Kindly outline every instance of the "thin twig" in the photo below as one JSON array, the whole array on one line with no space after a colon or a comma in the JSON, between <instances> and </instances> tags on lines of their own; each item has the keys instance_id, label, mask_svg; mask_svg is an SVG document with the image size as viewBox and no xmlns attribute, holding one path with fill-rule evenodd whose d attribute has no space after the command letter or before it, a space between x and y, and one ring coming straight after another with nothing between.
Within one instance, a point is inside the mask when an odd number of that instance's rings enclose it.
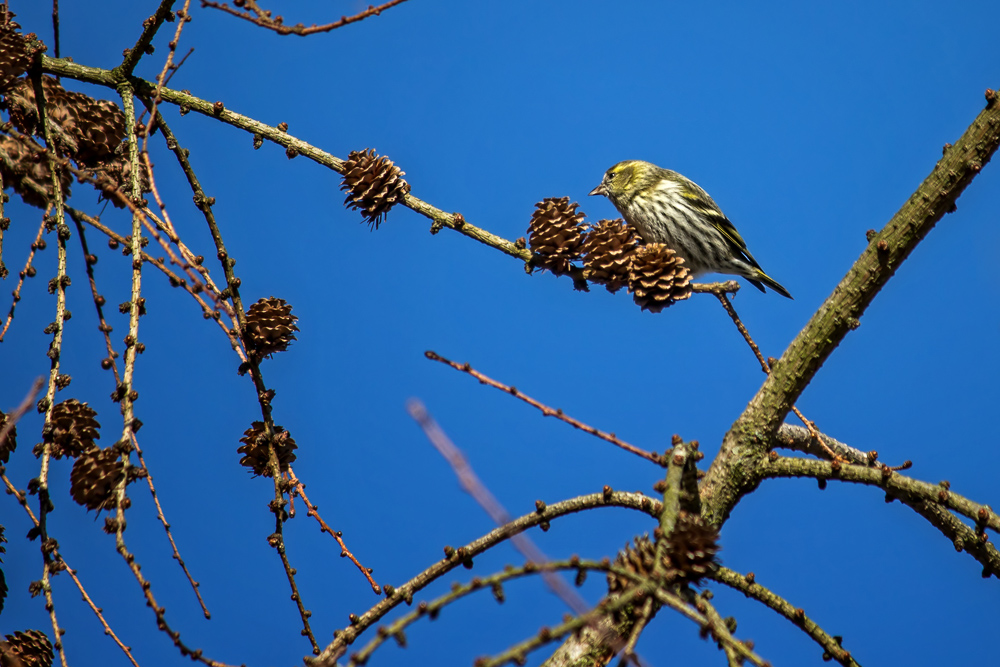
<instances>
[{"instance_id":1,"label":"thin twig","mask_svg":"<svg viewBox=\"0 0 1000 667\"><path fill-rule=\"evenodd\" d=\"M613 444L629 452L659 465L664 464L661 456L655 453L646 451L617 438L615 434L602 431L564 414L562 410L549 407L519 391L515 387L505 385L471 368L469 364L460 364L443 357L432 351L426 351L425 356L431 360L440 362L475 378L481 383L493 387L511 395L540 410L544 416L552 416L576 428Z\"/></svg>"},{"instance_id":2,"label":"thin twig","mask_svg":"<svg viewBox=\"0 0 1000 667\"><path fill-rule=\"evenodd\" d=\"M33 260L36 252L46 246L42 238L46 225L46 219L44 214L24 267L19 274L19 281L12 294L12 304L3 327L0 331L0 342L2 342L12 322L15 312L16 305L21 299L20 293L26 277L34 276L37 270L33 265Z\"/></svg>"},{"instance_id":3,"label":"thin twig","mask_svg":"<svg viewBox=\"0 0 1000 667\"><path fill-rule=\"evenodd\" d=\"M894 469L880 464L876 466L855 465L833 461L821 461L797 457L781 457L772 452L773 459L768 457L760 463L761 479L806 477L824 480L836 480L878 487L894 498L933 502L949 510L962 515L975 522L980 529L988 528L1000 534L1000 518L988 505L980 504L952 491L946 484L933 484L899 474Z\"/></svg>"},{"instance_id":4,"label":"thin twig","mask_svg":"<svg viewBox=\"0 0 1000 667\"><path fill-rule=\"evenodd\" d=\"M781 426L775 440L775 447L798 451L820 458L827 457L826 451L818 446L815 438L806 428L785 423ZM820 438L826 447L834 452L837 459L861 465L874 465L877 459L877 451L863 452L847 445L825 434L820 433Z\"/></svg>"},{"instance_id":5,"label":"thin twig","mask_svg":"<svg viewBox=\"0 0 1000 667\"><path fill-rule=\"evenodd\" d=\"M103 615L101 608L96 605L84 587L75 570L71 568L58 549L51 554L54 562L59 563L67 574L71 577L85 601L97 617L103 628L106 635L110 636L135 667L140 667L130 652L130 648L124 644L108 623ZM3 482L9 494L14 496L27 513L31 522L35 527L39 527L39 522L28 504L26 494L17 490L5 473L0 472L0 478ZM34 399L34 395L29 392L29 397L25 400L28 406ZM44 382L40 379L36 381L40 386ZM0 446L3 441L0 437Z\"/></svg>"},{"instance_id":6,"label":"thin twig","mask_svg":"<svg viewBox=\"0 0 1000 667\"><path fill-rule=\"evenodd\" d=\"M349 558L365 577L376 595L380 595L382 590L372 576L371 568L365 568L347 547L340 531L335 531L323 520L318 511L318 506L312 504L304 491L305 486L295 475L290 465L289 468L290 483L294 488L291 496L300 496L307 507L307 516L315 518L320 525L321 531L330 534L337 542L341 549L341 557Z\"/></svg>"},{"instance_id":7,"label":"thin twig","mask_svg":"<svg viewBox=\"0 0 1000 667\"><path fill-rule=\"evenodd\" d=\"M53 27L54 57L60 58L60 26L59 7L58 0L53 0L52 19Z\"/></svg>"},{"instance_id":8,"label":"thin twig","mask_svg":"<svg viewBox=\"0 0 1000 667\"><path fill-rule=\"evenodd\" d=\"M725 294L720 292L714 292L722 305L751 349L761 366L763 372L768 376L771 372L771 364L766 360L745 326L742 322L731 303ZM806 418L794 404L791 408L807 428L816 443L830 459L837 459L837 454L826 445L814 423Z\"/></svg>"},{"instance_id":9,"label":"thin twig","mask_svg":"<svg viewBox=\"0 0 1000 667\"><path fill-rule=\"evenodd\" d=\"M836 660L846 667L859 667L849 652L842 647L837 639L830 635L805 614L803 609L797 608L781 597L756 582L753 573L741 575L727 568L720 566L708 575L709 578L742 592L746 596L761 602L799 627L818 644L824 649L826 655Z\"/></svg>"},{"instance_id":10,"label":"thin twig","mask_svg":"<svg viewBox=\"0 0 1000 667\"><path fill-rule=\"evenodd\" d=\"M627 640L621 652L621 658L619 663L619 667L624 667L630 663L639 664L635 650L639 637L646 626L651 619L654 612L654 601L652 597L647 597L640 612L631 629Z\"/></svg>"},{"instance_id":11,"label":"thin twig","mask_svg":"<svg viewBox=\"0 0 1000 667\"><path fill-rule=\"evenodd\" d=\"M307 658L306 663L313 666L334 664L356 638L400 604L412 602L414 594L456 568L461 567L480 554L515 535L530 528L566 515L597 507L620 507L641 511L651 516L657 516L661 510L661 502L639 493L617 492L606 486L603 492L579 497L547 505L543 513L535 511L520 517L459 548L446 547L446 558L432 565L399 587L383 586L387 597L357 617L352 618L351 624L335 632L333 641L315 658Z\"/></svg>"},{"instance_id":12,"label":"thin twig","mask_svg":"<svg viewBox=\"0 0 1000 667\"><path fill-rule=\"evenodd\" d=\"M695 606L711 623L711 632L715 635L721 631L730 634L725 621L711 603L711 591L703 590L692 602ZM742 658L735 649L731 641L727 642L723 641L716 636L716 640L719 646L726 655L729 667L740 667L742 664Z\"/></svg>"},{"instance_id":13,"label":"thin twig","mask_svg":"<svg viewBox=\"0 0 1000 667\"><path fill-rule=\"evenodd\" d=\"M307 27L301 23L291 26L284 25L283 18L279 16L272 19L270 11L260 9L254 0L247 0L242 4L255 12L241 11L224 3L213 0L202 0L202 6L217 9L229 14L248 21L260 27L272 30L280 35L290 35L307 36L312 34L328 32L346 25L360 21L371 16L377 16L383 11L400 4L407 0L391 0L377 7L370 6L365 10L352 16L342 16L340 20L320 26L314 25Z\"/></svg>"},{"instance_id":14,"label":"thin twig","mask_svg":"<svg viewBox=\"0 0 1000 667\"><path fill-rule=\"evenodd\" d=\"M426 409L422 402L416 399L409 399L406 406L408 413L417 422L432 445L450 465L458 478L461 486L487 513L496 525L502 526L510 522L512 517L476 474L463 453L444 432ZM546 571L542 573L543 579L550 589L577 615L585 613L590 606L558 573ZM511 536L511 544L529 561L540 564L549 562L549 558L542 551L527 535L522 533ZM535 504L537 510L544 513L545 504L539 501Z\"/></svg>"},{"instance_id":15,"label":"thin twig","mask_svg":"<svg viewBox=\"0 0 1000 667\"><path fill-rule=\"evenodd\" d=\"M194 287L169 269L162 258L155 258L143 251L141 256L144 261L150 263L166 275L171 285L184 288L201 307L206 320L214 320L230 340L241 361L247 361L243 351L225 325L216 314L215 310L207 304L201 295L204 290L197 289L202 283L195 283ZM128 239L116 233L97 219L71 207L67 207L67 211L74 220L84 222L105 234L111 239L125 247L130 248ZM110 332L110 326L105 324L108 332Z\"/></svg>"},{"instance_id":16,"label":"thin twig","mask_svg":"<svg viewBox=\"0 0 1000 667\"><path fill-rule=\"evenodd\" d=\"M10 432L14 429L16 424L31 407L35 400L35 398L45 383L44 377L38 377L32 384L23 400L15 409L6 414L4 425L0 431L0 449L5 444Z\"/></svg>"},{"instance_id":17,"label":"thin twig","mask_svg":"<svg viewBox=\"0 0 1000 667\"><path fill-rule=\"evenodd\" d=\"M57 274L51 290L56 294L56 311L51 343L49 348L50 368L44 403L44 428L51 425L60 368L62 345L66 316L66 289L68 285L66 240L70 233L66 223L59 171L56 162L56 147L53 141L52 122L45 112L45 100L40 71L35 66L31 74L39 123L42 127L46 149L45 153L53 190L51 203L54 210L57 248ZM51 577L54 572L52 552L48 548L47 515L53 508L48 487L48 476L52 444L47 437L43 443L38 479L39 521L38 529L43 560L42 588L53 629L53 647L58 651L63 667L69 667L61 639L62 633L57 620L51 586Z\"/></svg>"},{"instance_id":18,"label":"thin twig","mask_svg":"<svg viewBox=\"0 0 1000 667\"><path fill-rule=\"evenodd\" d=\"M502 602L505 598L503 585L509 581L537 574L568 572L574 571L578 573L592 571L611 573L626 580L639 581L639 577L628 569L614 565L607 559L600 561L586 561L576 557L565 560L541 564L530 561L519 567L508 566L501 572L484 577L475 577L467 584L455 584L449 592L430 601L419 601L416 609L402 616L386 626L379 627L377 634L360 650L351 654L347 667L353 667L364 664L369 661L373 653L391 637L401 644L405 644L405 630L422 617L436 618L444 608L475 592L490 590L498 601ZM588 605L584 615L591 622L581 621L580 617L572 618L560 629L567 631L584 630L603 618ZM631 596L622 602L605 601L598 607L606 613L633 603L636 596ZM542 630L539 637L543 643L556 640L565 633Z\"/></svg>"},{"instance_id":19,"label":"thin twig","mask_svg":"<svg viewBox=\"0 0 1000 667\"><path fill-rule=\"evenodd\" d=\"M166 519L153 482L153 477L146 464L136 434L132 433L132 441L142 469L146 471L146 480L157 511L157 516L164 528L173 552L173 557L178 563L189 582L206 619L210 619L211 615L200 593L200 583L195 580L188 569L184 560L181 556L171 531L171 525Z\"/></svg>"},{"instance_id":20,"label":"thin twig","mask_svg":"<svg viewBox=\"0 0 1000 667\"><path fill-rule=\"evenodd\" d=\"M162 0L154 14L143 23L144 29L134 46L126 50L124 62L116 69L122 75L126 76L131 75L138 62L147 52L155 35L166 19L171 18L171 8L176 0Z\"/></svg>"}]
</instances>

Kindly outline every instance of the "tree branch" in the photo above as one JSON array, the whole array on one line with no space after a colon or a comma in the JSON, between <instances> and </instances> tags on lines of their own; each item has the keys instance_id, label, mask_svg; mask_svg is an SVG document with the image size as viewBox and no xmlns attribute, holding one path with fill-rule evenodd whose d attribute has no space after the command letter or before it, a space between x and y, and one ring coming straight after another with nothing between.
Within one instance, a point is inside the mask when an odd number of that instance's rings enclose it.
<instances>
[{"instance_id":1,"label":"tree branch","mask_svg":"<svg viewBox=\"0 0 1000 667\"><path fill-rule=\"evenodd\" d=\"M917 190L879 233L872 236L869 245L828 298L788 347L756 395L726 435L719 453L706 475L701 488L707 519L717 525L721 525L742 496L757 486L760 480L755 471L756 463L766 452L788 412L826 359L850 331L858 327L866 308L907 257L944 214L955 209L955 201L993 155L1000 143L1000 102L991 94L985 108L955 144L945 150L944 155Z\"/></svg>"},{"instance_id":2,"label":"tree branch","mask_svg":"<svg viewBox=\"0 0 1000 667\"><path fill-rule=\"evenodd\" d=\"M745 576L724 567L719 567L708 577L741 592L746 596L759 601L786 618L800 628L825 650L824 659L829 656L847 667L859 667L849 652L843 649L838 640L827 633L811 619L806 616L803 609L794 607L787 601L766 588L755 582L753 572Z\"/></svg>"}]
</instances>

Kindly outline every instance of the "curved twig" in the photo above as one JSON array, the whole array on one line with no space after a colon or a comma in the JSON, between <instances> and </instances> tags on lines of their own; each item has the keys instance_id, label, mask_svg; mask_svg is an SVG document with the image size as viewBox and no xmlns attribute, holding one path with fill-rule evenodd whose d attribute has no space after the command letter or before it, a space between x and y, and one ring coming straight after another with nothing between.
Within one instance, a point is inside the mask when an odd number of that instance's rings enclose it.
<instances>
[{"instance_id":1,"label":"curved twig","mask_svg":"<svg viewBox=\"0 0 1000 667\"><path fill-rule=\"evenodd\" d=\"M837 639L827 633L811 619L806 616L803 609L794 607L788 602L768 589L756 583L753 573L744 576L724 567L719 567L708 577L741 592L746 596L759 601L786 618L801 629L825 650L824 659L833 658L846 667L860 667L851 654L842 647Z\"/></svg>"}]
</instances>

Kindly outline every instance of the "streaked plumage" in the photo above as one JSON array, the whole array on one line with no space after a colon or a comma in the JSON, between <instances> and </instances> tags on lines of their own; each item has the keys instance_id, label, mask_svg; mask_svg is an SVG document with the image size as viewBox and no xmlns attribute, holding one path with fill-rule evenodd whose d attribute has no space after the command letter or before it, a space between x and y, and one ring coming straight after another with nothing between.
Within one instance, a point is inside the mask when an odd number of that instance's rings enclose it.
<instances>
[{"instance_id":1,"label":"streaked plumage","mask_svg":"<svg viewBox=\"0 0 1000 667\"><path fill-rule=\"evenodd\" d=\"M786 289L764 272L748 250L745 242L733 225L704 190L680 174L643 161L630 160L619 163L608 169L601 183L589 195L606 195L628 223L633 226L646 243L664 243L682 257L693 276L709 273L721 273L742 276L763 292L765 284L786 298L792 298Z\"/></svg>"}]
</instances>

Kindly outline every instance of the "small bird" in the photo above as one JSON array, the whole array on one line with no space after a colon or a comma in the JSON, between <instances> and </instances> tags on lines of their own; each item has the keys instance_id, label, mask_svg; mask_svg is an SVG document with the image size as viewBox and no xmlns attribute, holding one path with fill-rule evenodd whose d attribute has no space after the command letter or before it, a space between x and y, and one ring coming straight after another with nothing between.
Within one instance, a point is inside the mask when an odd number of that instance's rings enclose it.
<instances>
[{"instance_id":1,"label":"small bird","mask_svg":"<svg viewBox=\"0 0 1000 667\"><path fill-rule=\"evenodd\" d=\"M707 193L693 182L678 173L644 161L629 160L618 163L607 170L601 183L588 194L606 196L646 243L663 243L684 259L692 277L713 272L742 276L763 292L766 285L787 298L792 298L787 290L764 272L748 250L745 242L733 225Z\"/></svg>"}]
</instances>

